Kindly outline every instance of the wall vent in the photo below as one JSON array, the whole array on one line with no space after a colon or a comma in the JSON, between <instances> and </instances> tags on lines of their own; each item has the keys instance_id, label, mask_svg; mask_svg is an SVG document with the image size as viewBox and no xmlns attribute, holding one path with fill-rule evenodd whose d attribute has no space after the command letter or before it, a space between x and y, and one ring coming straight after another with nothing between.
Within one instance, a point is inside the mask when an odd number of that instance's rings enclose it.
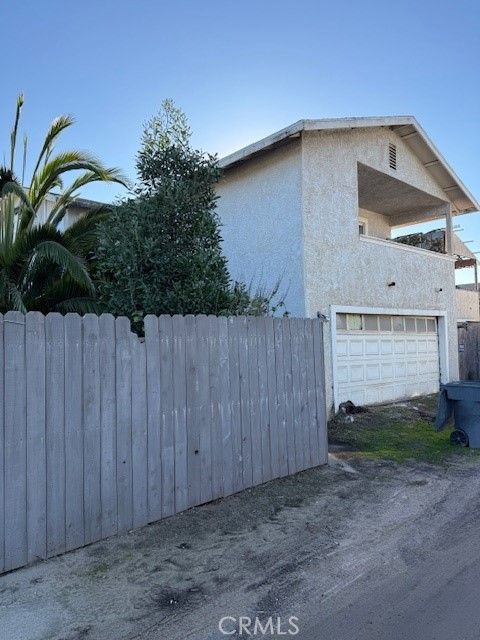
<instances>
[{"instance_id":1,"label":"wall vent","mask_svg":"<svg viewBox=\"0 0 480 640\"><path fill-rule=\"evenodd\" d=\"M397 150L395 145L391 143L389 143L389 151L388 149L389 157L389 164L390 168L396 170L397 168Z\"/></svg>"}]
</instances>

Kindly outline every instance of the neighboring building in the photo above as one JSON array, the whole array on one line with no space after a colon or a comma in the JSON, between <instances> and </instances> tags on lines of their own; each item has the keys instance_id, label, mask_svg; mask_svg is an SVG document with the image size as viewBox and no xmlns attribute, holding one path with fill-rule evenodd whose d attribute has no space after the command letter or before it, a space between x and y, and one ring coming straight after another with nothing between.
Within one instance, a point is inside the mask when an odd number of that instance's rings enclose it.
<instances>
[{"instance_id":1,"label":"neighboring building","mask_svg":"<svg viewBox=\"0 0 480 640\"><path fill-rule=\"evenodd\" d=\"M90 211L96 210L107 205L106 204L95 201L82 198L76 198L68 208L67 212L59 226L60 230L67 228L77 220ZM46 221L50 212L58 198L55 194L49 194L44 200L38 213L38 222L42 223Z\"/></svg>"},{"instance_id":2,"label":"neighboring building","mask_svg":"<svg viewBox=\"0 0 480 640\"><path fill-rule=\"evenodd\" d=\"M440 381L458 379L457 321L452 216L477 211L478 203L460 181L412 116L301 121L221 160L225 173L218 187L218 211L223 227L224 248L233 277L272 288L280 277L286 293L285 304L291 315L313 317L322 314L329 320L324 326L327 398L328 406L349 400L362 405L437 391ZM390 241L392 229L437 219L446 221L445 254Z\"/></svg>"},{"instance_id":3,"label":"neighboring building","mask_svg":"<svg viewBox=\"0 0 480 640\"><path fill-rule=\"evenodd\" d=\"M474 268L474 282L466 285L457 285L455 294L456 304L456 311L457 323L463 323L469 321L480 321L480 305L478 275L478 268L476 256L456 234L453 234L452 245L452 252L456 259L455 264L455 269ZM442 253L446 253L446 236L445 229L437 229L424 233L415 233L403 236L396 237L395 240L406 244Z\"/></svg>"}]
</instances>

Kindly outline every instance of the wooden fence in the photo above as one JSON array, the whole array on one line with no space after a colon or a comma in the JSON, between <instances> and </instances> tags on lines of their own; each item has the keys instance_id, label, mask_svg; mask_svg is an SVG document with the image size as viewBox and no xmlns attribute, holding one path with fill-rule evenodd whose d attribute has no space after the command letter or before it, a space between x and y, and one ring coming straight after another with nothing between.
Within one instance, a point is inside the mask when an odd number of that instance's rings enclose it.
<instances>
[{"instance_id":1,"label":"wooden fence","mask_svg":"<svg viewBox=\"0 0 480 640\"><path fill-rule=\"evenodd\" d=\"M322 328L319 320L197 316L146 316L144 341L132 333L127 318L30 313L9 312L0 319L0 485L0 572L9 570L42 558L47 558L160 519L223 496L327 461Z\"/></svg>"},{"instance_id":2,"label":"wooden fence","mask_svg":"<svg viewBox=\"0 0 480 640\"><path fill-rule=\"evenodd\" d=\"M460 380L480 380L480 322L467 322L458 325L459 368Z\"/></svg>"}]
</instances>

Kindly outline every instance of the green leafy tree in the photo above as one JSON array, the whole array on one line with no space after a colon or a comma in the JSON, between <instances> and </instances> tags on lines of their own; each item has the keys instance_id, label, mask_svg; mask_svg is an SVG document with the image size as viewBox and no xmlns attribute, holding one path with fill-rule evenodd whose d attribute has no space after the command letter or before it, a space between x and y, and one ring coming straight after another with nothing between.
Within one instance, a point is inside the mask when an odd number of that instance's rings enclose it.
<instances>
[{"instance_id":1,"label":"green leafy tree","mask_svg":"<svg viewBox=\"0 0 480 640\"><path fill-rule=\"evenodd\" d=\"M185 115L169 100L163 102L162 111L145 125L141 147L137 157L139 183L133 195L116 208L107 224L101 224L101 236L97 258L96 284L104 307L114 314L124 314L132 319L137 328L141 330L141 318L146 314L204 313L211 314L266 313L270 302L267 296L250 296L246 285L231 282L226 260L221 251L221 240L218 217L215 211L216 202L215 187L220 175L216 157L190 148L190 130Z\"/></svg>"},{"instance_id":2,"label":"green leafy tree","mask_svg":"<svg viewBox=\"0 0 480 640\"><path fill-rule=\"evenodd\" d=\"M16 147L23 100L21 94L17 101L14 124L11 132L9 162L6 166L0 165L0 312L38 310L46 313L50 311L76 311L82 313L96 310L95 291L88 269L87 261L96 247L99 223L109 214L105 208L90 212L65 230L61 230L63 217L83 186L98 181L111 181L125 184L119 170L105 168L97 159L83 152L72 150L54 153L54 146L62 132L74 123L70 116L57 117L49 128L34 165L28 187L24 187L27 162L28 139L24 138L20 173L16 172ZM44 216L44 202L53 190L59 193L45 221ZM73 173L74 177L68 186L64 186L64 178Z\"/></svg>"}]
</instances>

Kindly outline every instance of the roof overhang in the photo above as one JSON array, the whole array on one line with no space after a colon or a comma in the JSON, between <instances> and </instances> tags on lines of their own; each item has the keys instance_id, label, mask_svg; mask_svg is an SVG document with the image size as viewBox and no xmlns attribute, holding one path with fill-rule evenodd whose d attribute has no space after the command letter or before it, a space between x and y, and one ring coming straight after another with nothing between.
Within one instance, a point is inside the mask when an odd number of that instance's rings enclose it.
<instances>
[{"instance_id":1,"label":"roof overhang","mask_svg":"<svg viewBox=\"0 0 480 640\"><path fill-rule=\"evenodd\" d=\"M458 177L413 116L391 116L387 117L366 117L310 120L301 120L271 135L241 149L223 158L219 162L220 168L229 169L257 155L268 151L293 138L298 137L305 131L347 130L352 129L383 127L388 128L396 132L405 143L420 160L425 168L444 191L447 200L451 202L455 213L470 213L480 210L480 205Z\"/></svg>"}]
</instances>

